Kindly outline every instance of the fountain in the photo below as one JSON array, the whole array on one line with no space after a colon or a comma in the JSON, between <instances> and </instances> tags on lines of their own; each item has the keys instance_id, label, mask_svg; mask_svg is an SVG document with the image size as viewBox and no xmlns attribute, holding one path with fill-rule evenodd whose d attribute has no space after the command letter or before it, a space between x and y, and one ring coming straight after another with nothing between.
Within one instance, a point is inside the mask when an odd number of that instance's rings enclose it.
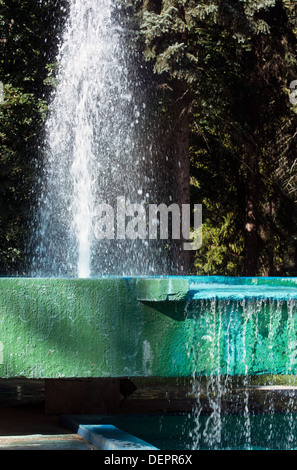
<instances>
[{"instance_id":1,"label":"fountain","mask_svg":"<svg viewBox=\"0 0 297 470\"><path fill-rule=\"evenodd\" d=\"M148 85L133 64L137 61L137 55L125 47L127 33L117 19L121 7L111 0L93 1L70 1L69 15L59 49L58 58L57 86L52 96L41 165L43 174L41 184L37 189L40 197L33 238L32 276L44 277L61 276L87 278L92 275L103 274L127 275L136 274L157 274L169 268L159 256L147 256L148 244L144 238L126 241L119 229L110 233L98 230L98 224L107 206L116 212L117 199L121 200L124 208L134 203L144 207L161 197L168 197L166 175L163 171L166 161L156 146L153 136L157 132L158 120L145 95ZM151 242L150 248L158 254L163 244Z\"/></svg>"},{"instance_id":2,"label":"fountain","mask_svg":"<svg viewBox=\"0 0 297 470\"><path fill-rule=\"evenodd\" d=\"M296 447L294 417L294 376L297 372L296 344L297 282L296 278L246 278L175 276L172 262L162 254L163 241L134 237L123 239L118 226L115 238L113 224L105 223L105 238L96 225L118 202L135 210L135 205L142 206L162 200L167 191L168 204L173 201L165 186L161 187L163 162L154 142L154 132L147 131L147 122L152 120L141 82L132 67L134 57L125 48L125 29L115 19L118 7L112 0L71 0L69 14L59 52L58 85L54 93L46 129L46 139L43 154L43 177L34 237L35 241L31 278L2 278L0 284L0 374L2 378L20 377L50 379L142 377L190 378L195 403L190 425L184 417L183 425L186 436L191 435L190 443L175 444L183 448L232 448L232 429L243 429L233 447L250 448L280 446L287 449ZM286 429L286 443L277 444L279 432L270 420L280 405L270 400L264 406L269 413L264 425L256 419L256 429L260 432L266 426L265 443L253 437L254 416L251 409L253 395L261 390L254 383L254 377L267 378L263 386L274 386L278 377L288 378L281 430ZM225 416L226 403L232 409L231 424ZM175 416L177 428L181 429L179 418ZM234 411L239 412L240 418L235 419ZM267 426L272 440L267 437Z\"/></svg>"}]
</instances>

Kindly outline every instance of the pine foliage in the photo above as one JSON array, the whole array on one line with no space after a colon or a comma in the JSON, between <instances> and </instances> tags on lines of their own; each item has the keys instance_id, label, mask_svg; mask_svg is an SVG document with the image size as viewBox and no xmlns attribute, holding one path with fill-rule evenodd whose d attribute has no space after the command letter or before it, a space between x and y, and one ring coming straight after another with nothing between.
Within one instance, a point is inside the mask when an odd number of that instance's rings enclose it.
<instances>
[{"instance_id":1,"label":"pine foliage","mask_svg":"<svg viewBox=\"0 0 297 470\"><path fill-rule=\"evenodd\" d=\"M297 238L297 231L287 229L297 225L296 205L297 169L295 152L297 133L296 108L289 103L289 83L297 77L296 42L296 2L276 0L201 0L152 0L138 3L138 15L144 46L144 58L153 65L155 73L173 89L175 79L187 84L192 97L190 112L191 123L190 136L192 144L190 149L193 199L199 202L203 201L206 212L204 229L207 235L205 244L197 255L196 263L197 273L238 274L243 272L246 247L244 234L247 194L256 191L254 205L258 245L258 265L253 274L284 272L295 264L287 253L294 252ZM213 179L212 194L208 192L209 178ZM204 176L206 160L208 177ZM218 164L211 170L213 160ZM285 206L287 217L283 216Z\"/></svg>"},{"instance_id":2,"label":"pine foliage","mask_svg":"<svg viewBox=\"0 0 297 470\"><path fill-rule=\"evenodd\" d=\"M65 1L51 0L42 0L34 2L27 0L0 0L0 81L2 82L4 99L0 104L0 274L23 274L26 265L25 254L28 230L31 215L30 208L31 199L33 195L33 175L36 170L36 160L38 156L38 147L42 138L43 125L47 110L47 100L51 87L49 77L51 68L50 64L54 61L57 43L63 22L63 13L67 5Z\"/></svg>"}]
</instances>

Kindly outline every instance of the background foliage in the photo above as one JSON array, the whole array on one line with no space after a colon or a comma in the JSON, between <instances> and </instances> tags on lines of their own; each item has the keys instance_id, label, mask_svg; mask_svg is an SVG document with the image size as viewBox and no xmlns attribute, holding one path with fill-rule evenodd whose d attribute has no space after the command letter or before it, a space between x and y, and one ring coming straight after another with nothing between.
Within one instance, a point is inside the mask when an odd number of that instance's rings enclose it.
<instances>
[{"instance_id":1,"label":"background foliage","mask_svg":"<svg viewBox=\"0 0 297 470\"><path fill-rule=\"evenodd\" d=\"M8 275L25 273L26 265L26 250L33 198L33 183L38 155L38 149L42 140L43 124L46 116L47 102L50 90L50 81L51 65L55 59L56 49L65 14L66 2L55 0L30 1L26 0L0 0L0 78L4 88L4 101L0 106L0 268L0 274Z\"/></svg>"},{"instance_id":2,"label":"background foliage","mask_svg":"<svg viewBox=\"0 0 297 470\"><path fill-rule=\"evenodd\" d=\"M184 92L192 97L185 108L189 118L189 142L191 202L203 202L203 245L195 257L192 272L200 274L261 275L283 275L296 274L296 108L289 101L289 85L296 75L296 2L272 0L263 1L241 0L194 1L188 0L149 0L139 3L137 12L144 43L144 57L167 85L167 90L174 89L177 80L184 83Z\"/></svg>"}]
</instances>

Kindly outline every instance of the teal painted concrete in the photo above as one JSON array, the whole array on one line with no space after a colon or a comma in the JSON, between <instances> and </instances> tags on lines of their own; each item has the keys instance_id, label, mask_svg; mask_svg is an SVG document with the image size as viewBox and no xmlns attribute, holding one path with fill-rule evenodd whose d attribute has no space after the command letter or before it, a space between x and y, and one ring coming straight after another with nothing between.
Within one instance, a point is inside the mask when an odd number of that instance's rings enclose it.
<instances>
[{"instance_id":1,"label":"teal painted concrete","mask_svg":"<svg viewBox=\"0 0 297 470\"><path fill-rule=\"evenodd\" d=\"M150 443L111 424L109 424L110 416L107 419L108 424L104 421L104 417L92 414L93 415L63 415L60 417L60 421L63 426L75 432L92 444L99 448L101 450L140 450L138 451L146 450L155 451L159 449Z\"/></svg>"},{"instance_id":2,"label":"teal painted concrete","mask_svg":"<svg viewBox=\"0 0 297 470\"><path fill-rule=\"evenodd\" d=\"M60 419L64 426L76 432L87 441L94 445L101 450L114 450L125 451L132 450L145 451L149 450L152 451L159 450L158 448L138 437L124 431L113 425L100 423L100 417L98 424L95 416L89 418L88 415L85 423L85 416L73 415L65 415Z\"/></svg>"},{"instance_id":3,"label":"teal painted concrete","mask_svg":"<svg viewBox=\"0 0 297 470\"><path fill-rule=\"evenodd\" d=\"M158 450L156 447L138 438L119 429L112 425L80 425L78 429L78 434L91 443L95 445L102 450L117 450L122 451L126 450L151 451Z\"/></svg>"},{"instance_id":4,"label":"teal painted concrete","mask_svg":"<svg viewBox=\"0 0 297 470\"><path fill-rule=\"evenodd\" d=\"M50 279L0 278L0 377L5 378L24 376L30 378L88 377L156 376L161 377L189 376L193 374L206 375L220 373L233 375L256 374L297 374L297 279L254 278L188 277L142 278L99 277L94 279Z\"/></svg>"}]
</instances>

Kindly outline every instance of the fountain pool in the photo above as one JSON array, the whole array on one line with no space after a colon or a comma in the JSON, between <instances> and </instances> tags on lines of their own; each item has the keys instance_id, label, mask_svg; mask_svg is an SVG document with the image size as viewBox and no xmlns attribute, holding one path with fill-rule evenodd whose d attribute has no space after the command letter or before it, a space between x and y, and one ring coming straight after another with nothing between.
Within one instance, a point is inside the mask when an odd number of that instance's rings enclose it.
<instances>
[{"instance_id":1,"label":"fountain pool","mask_svg":"<svg viewBox=\"0 0 297 470\"><path fill-rule=\"evenodd\" d=\"M119 404L115 401L113 413L108 417L108 425L118 425L123 432L130 433L160 449L296 449L296 402L294 377L297 372L296 346L297 326L296 279L196 277L123 277L104 276L89 279L51 278L0 278L1 361L0 366L0 378L56 379L144 377L151 378L190 378L193 408L189 414L148 416L137 421L135 413L117 420L115 414ZM254 389L254 377L268 377L268 393L254 401L255 393L262 388ZM276 384L285 384L286 388L279 387L281 400L273 400L270 388Z\"/></svg>"},{"instance_id":2,"label":"fountain pool","mask_svg":"<svg viewBox=\"0 0 297 470\"><path fill-rule=\"evenodd\" d=\"M219 434L211 434L210 429L212 417L206 414L200 416L198 423L196 415L183 414L125 415L106 416L102 415L67 416L64 421L71 429L77 429L77 425L85 427L92 426L113 425L118 429L138 438L162 451L223 450L296 450L297 446L296 425L296 413L281 414L273 413L268 414L258 413L250 416L248 422L246 415L222 414Z\"/></svg>"}]
</instances>

